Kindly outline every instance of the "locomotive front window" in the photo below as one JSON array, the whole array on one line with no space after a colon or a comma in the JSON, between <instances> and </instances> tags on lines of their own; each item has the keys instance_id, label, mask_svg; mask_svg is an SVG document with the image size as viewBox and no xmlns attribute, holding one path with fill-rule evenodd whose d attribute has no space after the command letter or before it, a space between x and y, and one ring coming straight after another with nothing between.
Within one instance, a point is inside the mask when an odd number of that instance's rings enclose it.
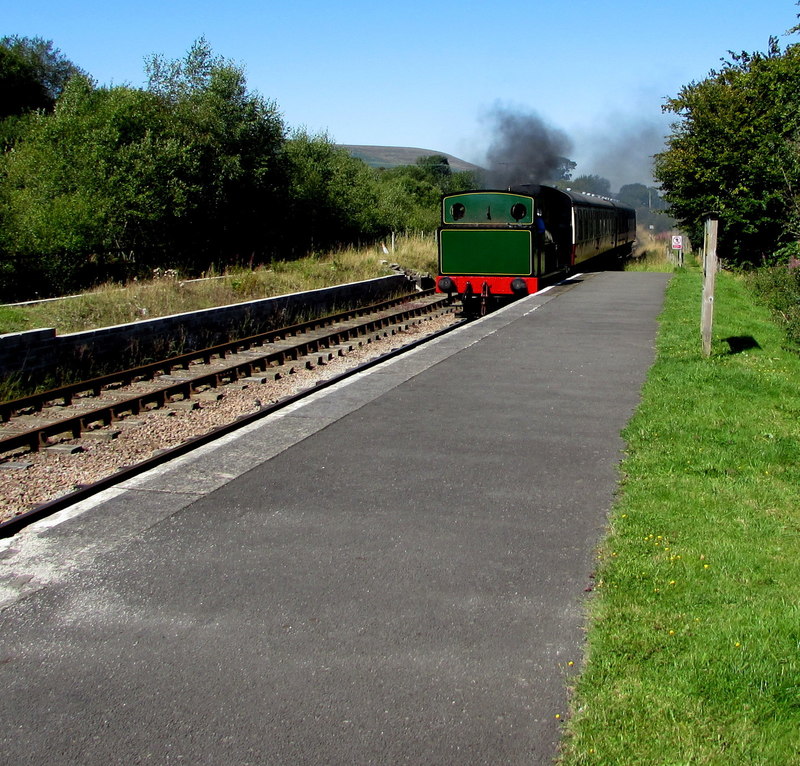
<instances>
[{"instance_id":1,"label":"locomotive front window","mask_svg":"<svg viewBox=\"0 0 800 766\"><path fill-rule=\"evenodd\" d=\"M524 204L520 203L515 203L511 208L511 215L517 222L523 218L527 215L527 208Z\"/></svg>"},{"instance_id":2,"label":"locomotive front window","mask_svg":"<svg viewBox=\"0 0 800 766\"><path fill-rule=\"evenodd\" d=\"M465 206L460 203L455 203L451 208L451 215L454 220L459 220L464 217L465 213Z\"/></svg>"}]
</instances>

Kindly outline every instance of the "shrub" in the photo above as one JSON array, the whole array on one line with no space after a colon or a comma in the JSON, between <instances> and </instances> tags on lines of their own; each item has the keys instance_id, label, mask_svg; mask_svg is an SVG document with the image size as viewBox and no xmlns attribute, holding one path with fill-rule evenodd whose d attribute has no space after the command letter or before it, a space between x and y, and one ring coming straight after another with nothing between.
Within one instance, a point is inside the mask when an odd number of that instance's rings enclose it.
<instances>
[{"instance_id":1,"label":"shrub","mask_svg":"<svg viewBox=\"0 0 800 766\"><path fill-rule=\"evenodd\" d=\"M787 338L792 345L800 346L800 263L795 256L785 264L759 268L749 273L748 281L755 294L780 320L786 329Z\"/></svg>"}]
</instances>

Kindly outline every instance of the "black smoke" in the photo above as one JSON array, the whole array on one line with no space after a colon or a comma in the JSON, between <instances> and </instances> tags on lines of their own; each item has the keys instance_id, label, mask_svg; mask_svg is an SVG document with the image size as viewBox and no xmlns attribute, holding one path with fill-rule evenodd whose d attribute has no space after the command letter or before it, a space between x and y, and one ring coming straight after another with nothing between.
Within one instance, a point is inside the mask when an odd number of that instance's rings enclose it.
<instances>
[{"instance_id":1,"label":"black smoke","mask_svg":"<svg viewBox=\"0 0 800 766\"><path fill-rule=\"evenodd\" d=\"M501 105L497 105L485 116L493 137L486 154L487 171L484 184L489 188L506 188L513 185L541 183L564 179L573 164L567 158L573 147L572 142L563 130L548 126L536 113L517 111Z\"/></svg>"}]
</instances>

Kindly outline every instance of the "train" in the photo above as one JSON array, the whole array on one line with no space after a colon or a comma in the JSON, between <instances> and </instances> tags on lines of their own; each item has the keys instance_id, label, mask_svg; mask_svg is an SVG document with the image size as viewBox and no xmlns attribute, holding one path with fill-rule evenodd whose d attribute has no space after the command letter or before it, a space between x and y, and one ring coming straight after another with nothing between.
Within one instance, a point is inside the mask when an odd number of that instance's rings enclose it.
<instances>
[{"instance_id":1,"label":"train","mask_svg":"<svg viewBox=\"0 0 800 766\"><path fill-rule=\"evenodd\" d=\"M631 254L636 235L635 209L614 200L543 185L526 184L502 190L475 190L445 195L442 199L442 218L437 232L439 269L435 290L461 300L465 313L485 313L492 305L537 292L545 282L560 274L569 274L585 262L607 258L623 258Z\"/></svg>"}]
</instances>

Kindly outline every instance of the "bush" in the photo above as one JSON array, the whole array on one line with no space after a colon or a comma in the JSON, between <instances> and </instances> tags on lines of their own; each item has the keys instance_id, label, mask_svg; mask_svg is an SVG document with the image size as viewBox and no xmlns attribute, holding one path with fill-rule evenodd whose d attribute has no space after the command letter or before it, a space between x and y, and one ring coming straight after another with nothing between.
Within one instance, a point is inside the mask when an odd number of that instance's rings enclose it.
<instances>
[{"instance_id":1,"label":"bush","mask_svg":"<svg viewBox=\"0 0 800 766\"><path fill-rule=\"evenodd\" d=\"M786 330L787 338L791 344L800 346L800 262L793 256L786 264L759 268L749 273L748 280L750 287L762 302L780 319Z\"/></svg>"}]
</instances>

